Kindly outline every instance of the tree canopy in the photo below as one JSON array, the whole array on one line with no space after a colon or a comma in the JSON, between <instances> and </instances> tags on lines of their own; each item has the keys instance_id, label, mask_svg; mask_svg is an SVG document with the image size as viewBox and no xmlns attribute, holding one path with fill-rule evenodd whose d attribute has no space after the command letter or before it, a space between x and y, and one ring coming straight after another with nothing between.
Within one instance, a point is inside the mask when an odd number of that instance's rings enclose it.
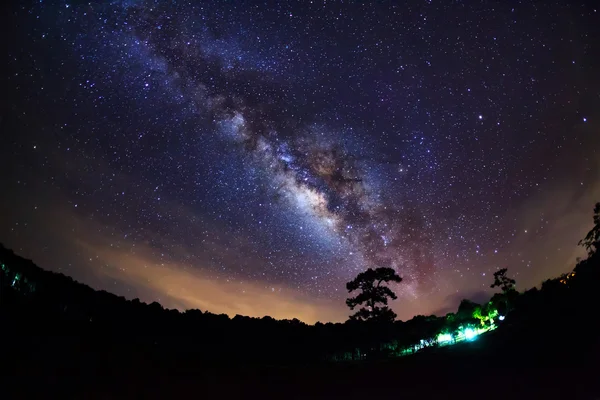
<instances>
[{"instance_id":1,"label":"tree canopy","mask_svg":"<svg viewBox=\"0 0 600 400\"><path fill-rule=\"evenodd\" d=\"M381 284L384 283L395 282L400 283L402 279L393 268L385 267L381 267L376 269L369 269L361 273L353 280L347 283L347 290L351 293L356 290L362 291L357 296L347 299L346 303L352 311L359 305L365 305L354 314L350 316L351 319L358 320L392 321L396 318L396 314L387 306L389 299L397 299L396 294L388 287Z\"/></svg>"}]
</instances>

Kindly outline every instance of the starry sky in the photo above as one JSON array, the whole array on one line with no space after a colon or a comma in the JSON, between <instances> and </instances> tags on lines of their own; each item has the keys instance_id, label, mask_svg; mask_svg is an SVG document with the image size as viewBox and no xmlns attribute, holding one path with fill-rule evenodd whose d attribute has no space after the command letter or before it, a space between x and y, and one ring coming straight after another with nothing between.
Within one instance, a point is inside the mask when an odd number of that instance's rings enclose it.
<instances>
[{"instance_id":1,"label":"starry sky","mask_svg":"<svg viewBox=\"0 0 600 400\"><path fill-rule=\"evenodd\" d=\"M507 267L521 291L572 268L575 258L583 253L575 246L591 226L593 205L600 197L600 12L594 2L465 1L349 2L345 1L259 2L144 1L72 2L39 0L3 6L2 25L6 27L2 85L0 169L0 242L47 269L64 273L95 288L177 309L198 308L218 313L297 318L307 322L346 320L345 283L367 267L392 266L405 280L393 287L400 298L391 305L401 318L452 311L462 298L485 301L495 269Z\"/></svg>"}]
</instances>

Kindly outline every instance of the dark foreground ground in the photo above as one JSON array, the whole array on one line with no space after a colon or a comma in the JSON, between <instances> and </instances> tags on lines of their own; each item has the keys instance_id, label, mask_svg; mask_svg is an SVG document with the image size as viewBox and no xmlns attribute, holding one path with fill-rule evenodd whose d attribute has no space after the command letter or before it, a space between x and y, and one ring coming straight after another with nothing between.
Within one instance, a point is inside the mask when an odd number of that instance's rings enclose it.
<instances>
[{"instance_id":1,"label":"dark foreground ground","mask_svg":"<svg viewBox=\"0 0 600 400\"><path fill-rule=\"evenodd\" d=\"M191 363L149 353L140 353L115 345L103 346L107 338L87 338L73 337L72 346L53 346L47 336L36 341L34 336L15 338L15 343L30 343L30 347L12 346L9 337L3 339L3 366L8 367L2 387L7 398L44 398L113 399L117 398L214 399L244 398L257 399L329 399L336 398L359 399L446 398L469 399L600 399L600 343L595 334L586 334L582 331L581 341L557 337L546 337L538 333L511 335L493 333L472 342L392 360L367 362L292 366L245 365L231 364L224 360L218 365L199 367L201 357Z\"/></svg>"}]
</instances>

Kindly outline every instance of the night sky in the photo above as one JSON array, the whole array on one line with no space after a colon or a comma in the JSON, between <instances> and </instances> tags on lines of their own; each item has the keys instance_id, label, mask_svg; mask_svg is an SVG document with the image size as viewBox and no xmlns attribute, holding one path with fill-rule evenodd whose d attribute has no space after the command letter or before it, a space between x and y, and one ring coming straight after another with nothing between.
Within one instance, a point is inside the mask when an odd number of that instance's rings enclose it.
<instances>
[{"instance_id":1,"label":"night sky","mask_svg":"<svg viewBox=\"0 0 600 400\"><path fill-rule=\"evenodd\" d=\"M297 318L307 322L346 320L345 283L367 267L393 266L405 280L393 287L399 297L392 306L402 320L421 314L449 312L463 297L485 301L494 270L507 266L520 291L571 269L579 251L576 244L591 227L593 204L600 199L600 11L592 4L572 2L447 1L365 2L304 1L300 3L137 1L76 3L43 1L6 6L2 13L3 47L0 167L0 242L47 269L62 272L95 288L177 309L196 308L218 313Z\"/></svg>"}]
</instances>

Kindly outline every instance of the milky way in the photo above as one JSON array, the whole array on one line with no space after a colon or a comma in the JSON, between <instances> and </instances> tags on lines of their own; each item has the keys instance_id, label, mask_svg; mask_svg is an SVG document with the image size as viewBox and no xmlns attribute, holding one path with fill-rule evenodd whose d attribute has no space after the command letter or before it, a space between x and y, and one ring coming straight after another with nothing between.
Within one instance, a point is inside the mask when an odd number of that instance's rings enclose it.
<instances>
[{"instance_id":1,"label":"milky way","mask_svg":"<svg viewBox=\"0 0 600 400\"><path fill-rule=\"evenodd\" d=\"M198 307L211 311L305 319L344 320L345 282L368 267L392 266L405 280L394 287L400 297L394 307L404 319L418 313L444 312L462 297L485 299L493 270L507 266L523 289L572 267L577 241L589 225L592 206L600 197L599 171L600 15L593 5L543 6L525 1L518 4L408 2L405 6L311 2L278 4L125 1L108 3L43 2L12 6L3 23L10 28L2 123L2 177L8 193L3 197L0 240L45 267L68 274L95 287L177 308Z\"/></svg>"}]
</instances>

